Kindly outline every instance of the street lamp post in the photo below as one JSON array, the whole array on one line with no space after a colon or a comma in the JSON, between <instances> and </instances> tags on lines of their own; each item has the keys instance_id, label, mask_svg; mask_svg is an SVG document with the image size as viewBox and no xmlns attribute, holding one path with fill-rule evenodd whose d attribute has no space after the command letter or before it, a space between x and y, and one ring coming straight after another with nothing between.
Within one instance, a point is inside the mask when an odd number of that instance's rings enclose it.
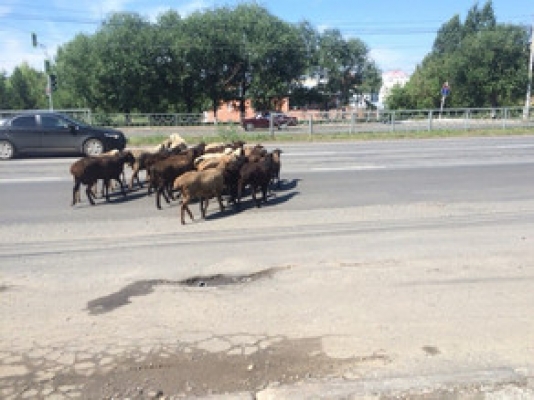
<instances>
[{"instance_id":1,"label":"street lamp post","mask_svg":"<svg viewBox=\"0 0 534 400\"><path fill-rule=\"evenodd\" d=\"M31 38L32 36L32 43L33 47L39 47L43 50L45 57L44 68L47 75L47 86L45 92L48 98L49 108L52 112L53 108L53 99L52 94L55 88L55 75L53 79L50 70L50 59L47 50L46 46L43 44L38 42L36 33L32 33ZM54 82L52 81L54 78Z\"/></svg>"},{"instance_id":2,"label":"street lamp post","mask_svg":"<svg viewBox=\"0 0 534 400\"><path fill-rule=\"evenodd\" d=\"M531 98L531 89L533 74L534 49L534 23L531 28L530 47L530 54L528 70L528 77L526 97L525 105L523 115L524 120L529 118Z\"/></svg>"}]
</instances>

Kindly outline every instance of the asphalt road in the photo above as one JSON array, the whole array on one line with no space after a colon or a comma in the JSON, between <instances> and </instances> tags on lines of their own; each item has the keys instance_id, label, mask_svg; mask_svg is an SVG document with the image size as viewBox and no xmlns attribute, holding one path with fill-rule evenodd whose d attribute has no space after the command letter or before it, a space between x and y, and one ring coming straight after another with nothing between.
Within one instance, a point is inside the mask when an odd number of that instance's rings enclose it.
<instances>
[{"instance_id":1,"label":"asphalt road","mask_svg":"<svg viewBox=\"0 0 534 400\"><path fill-rule=\"evenodd\" d=\"M534 395L534 263L534 187L534 138L528 137L341 143L278 144L282 151L282 185L259 210L248 200L241 212L219 212L212 202L207 220L198 221L198 208L193 208L197 221L180 226L178 202L156 210L154 198L141 189L91 207L82 195L82 203L71 208L72 182L68 170L73 158L32 158L0 163L0 394L1 398L41 397L153 398L159 395L220 396L227 398L346 398L350 396L422 396L428 392L459 396L475 392L481 396Z\"/></svg>"}]
</instances>

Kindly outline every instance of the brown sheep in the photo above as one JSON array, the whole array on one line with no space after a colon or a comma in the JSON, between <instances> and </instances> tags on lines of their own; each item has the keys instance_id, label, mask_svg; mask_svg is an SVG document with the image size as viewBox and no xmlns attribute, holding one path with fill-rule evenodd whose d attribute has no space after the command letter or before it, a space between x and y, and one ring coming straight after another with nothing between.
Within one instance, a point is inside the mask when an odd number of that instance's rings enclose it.
<instances>
[{"instance_id":1,"label":"brown sheep","mask_svg":"<svg viewBox=\"0 0 534 400\"><path fill-rule=\"evenodd\" d=\"M86 185L86 193L91 205L95 205L94 200L95 196L92 189L100 178L104 181L105 196L107 201L110 201L109 192L109 185L112 179L120 183L122 194L127 195L121 177L123 173L125 163L131 164L135 161L133 155L128 151L124 151L114 156L100 157L84 157L71 164L70 171L74 179L73 196L72 206L81 199L79 191L81 183Z\"/></svg>"},{"instance_id":2,"label":"brown sheep","mask_svg":"<svg viewBox=\"0 0 534 400\"><path fill-rule=\"evenodd\" d=\"M150 173L150 184L156 191L156 205L158 209L161 209L161 196L162 194L167 203L171 203L169 197L173 199L172 190L172 186L175 179L182 174L186 172L194 169L194 160L203 153L205 144L202 143L196 146L176 155L172 155L164 159L157 162L149 169Z\"/></svg>"},{"instance_id":3,"label":"brown sheep","mask_svg":"<svg viewBox=\"0 0 534 400\"><path fill-rule=\"evenodd\" d=\"M166 148L162 145L159 145L154 148L150 149L132 149L131 151L135 159L135 161L132 166L132 173L129 185L130 190L133 189L134 183L136 180L139 187L143 186L139 178L139 172L144 170L146 171L149 164L151 160L164 157L170 154ZM148 171L146 180L149 180Z\"/></svg>"},{"instance_id":4,"label":"brown sheep","mask_svg":"<svg viewBox=\"0 0 534 400\"><path fill-rule=\"evenodd\" d=\"M185 212L187 212L191 220L194 220L192 213L188 206L191 201L195 199L200 199L200 205L201 219L205 218L210 198L217 197L221 213L225 210L222 201L222 194L225 187L224 182L224 167L217 167L200 171L192 170L181 175L176 178L173 185L174 190L179 190L182 196L181 213L181 224L185 225Z\"/></svg>"},{"instance_id":5,"label":"brown sheep","mask_svg":"<svg viewBox=\"0 0 534 400\"><path fill-rule=\"evenodd\" d=\"M267 200L267 191L268 191L272 176L273 154L268 152L263 158L256 162L249 161L243 164L244 165L240 168L237 192L237 200L236 204L239 208L244 188L248 185L250 185L252 196L257 208L261 206L261 201L266 202ZM256 197L256 191L261 188L262 198L261 200Z\"/></svg>"}]
</instances>

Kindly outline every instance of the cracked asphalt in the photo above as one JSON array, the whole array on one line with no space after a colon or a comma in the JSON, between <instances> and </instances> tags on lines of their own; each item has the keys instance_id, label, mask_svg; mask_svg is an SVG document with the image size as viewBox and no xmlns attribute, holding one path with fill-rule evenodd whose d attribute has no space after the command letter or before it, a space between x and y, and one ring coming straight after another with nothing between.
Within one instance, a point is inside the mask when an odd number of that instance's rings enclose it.
<instances>
[{"instance_id":1,"label":"cracked asphalt","mask_svg":"<svg viewBox=\"0 0 534 400\"><path fill-rule=\"evenodd\" d=\"M219 215L211 208L207 220L180 226L176 203L155 211L154 199L140 195L108 204L68 206L72 185L69 179L0 184L0 399L26 399L335 399L534 399L534 206L530 187L524 183L534 170L529 161L498 167L473 167L472 152L465 151L465 141L460 150L469 154L469 167L376 169L356 173L333 169L325 179L296 163L286 166L285 186L270 198L270 204L258 209L246 204L242 212ZM68 161L17 163L0 166L0 172L6 177L19 167L22 173L65 172ZM366 194L359 190L365 182Z\"/></svg>"}]
</instances>

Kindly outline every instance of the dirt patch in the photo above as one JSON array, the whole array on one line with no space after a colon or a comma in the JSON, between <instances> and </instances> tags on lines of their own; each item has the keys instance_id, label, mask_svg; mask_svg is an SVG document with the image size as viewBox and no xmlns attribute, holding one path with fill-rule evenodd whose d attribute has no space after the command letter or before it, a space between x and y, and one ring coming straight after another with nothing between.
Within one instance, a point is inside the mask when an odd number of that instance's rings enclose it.
<instances>
[{"instance_id":1,"label":"dirt patch","mask_svg":"<svg viewBox=\"0 0 534 400\"><path fill-rule=\"evenodd\" d=\"M382 363L389 362L388 356L381 354L343 359L330 358L322 351L320 338L291 339L279 338L277 342L248 354L245 347L237 346L221 352L211 352L198 349L184 348L171 353L152 354L142 362L126 359L119 361L115 369L107 374L97 374L87 379L83 391L83 398L125 398L136 399L155 398L166 396L198 396L242 392L254 393L272 385L291 384L299 381L319 379L342 375L348 371L352 376L362 363L374 361Z\"/></svg>"}]
</instances>

